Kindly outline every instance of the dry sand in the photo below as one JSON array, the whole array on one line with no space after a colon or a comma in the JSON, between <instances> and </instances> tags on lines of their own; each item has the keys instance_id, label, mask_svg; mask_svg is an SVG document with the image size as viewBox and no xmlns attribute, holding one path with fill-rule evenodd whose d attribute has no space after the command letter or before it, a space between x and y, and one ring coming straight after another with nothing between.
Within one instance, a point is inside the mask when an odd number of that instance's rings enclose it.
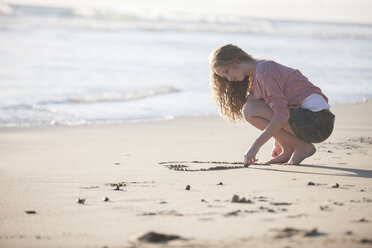
<instances>
[{"instance_id":1,"label":"dry sand","mask_svg":"<svg viewBox=\"0 0 372 248\"><path fill-rule=\"evenodd\" d=\"M260 133L247 123L235 125L222 121L217 117L180 118L175 120L115 125L98 125L67 127L4 129L0 130L0 247L368 247L372 245L372 110L372 102L351 105L336 106L331 109L336 115L336 125L334 133L326 142L316 145L317 153L298 166L272 165L254 165L248 168L204 171L180 171L168 169L165 165L180 164L192 169L212 167L217 164L177 163L158 164L173 161L214 161L241 162L246 149ZM170 235L177 235L183 238L157 244L137 239L150 231ZM272 141L269 141L258 153L259 163L270 159ZM232 202L234 194L240 201L244 196L246 203ZM85 198L85 204L77 204L76 198ZM119 190L115 190L117 183L122 183ZM110 201L102 201L102 197L108 197ZM190 190L184 189L190 184Z\"/></svg>"}]
</instances>

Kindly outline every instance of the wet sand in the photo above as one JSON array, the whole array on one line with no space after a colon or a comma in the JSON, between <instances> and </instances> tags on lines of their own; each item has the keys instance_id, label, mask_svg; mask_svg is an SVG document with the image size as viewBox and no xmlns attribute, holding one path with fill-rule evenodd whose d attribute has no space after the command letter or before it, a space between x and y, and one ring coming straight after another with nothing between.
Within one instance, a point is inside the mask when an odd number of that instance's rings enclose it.
<instances>
[{"instance_id":1,"label":"wet sand","mask_svg":"<svg viewBox=\"0 0 372 248\"><path fill-rule=\"evenodd\" d=\"M218 117L194 117L163 121L114 125L93 125L89 126L5 129L0 130L0 247L367 247L372 246L372 143L372 102L332 107L332 112L336 113L336 125L334 133L326 142L315 145L318 152L298 166L268 165L259 164L246 168L240 168L244 153L260 133L246 122L235 125L223 121ZM270 159L272 141L269 141L258 153L259 163Z\"/></svg>"}]
</instances>

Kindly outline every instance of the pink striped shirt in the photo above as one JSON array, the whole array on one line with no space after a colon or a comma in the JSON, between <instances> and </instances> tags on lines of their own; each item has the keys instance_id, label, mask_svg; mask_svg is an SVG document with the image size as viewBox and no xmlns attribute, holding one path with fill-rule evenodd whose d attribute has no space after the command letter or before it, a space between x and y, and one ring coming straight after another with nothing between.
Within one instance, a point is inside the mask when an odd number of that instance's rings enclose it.
<instances>
[{"instance_id":1,"label":"pink striped shirt","mask_svg":"<svg viewBox=\"0 0 372 248\"><path fill-rule=\"evenodd\" d=\"M321 91L321 89L313 85L299 70L284 66L271 60L258 60L256 66L256 70L251 89L249 95L256 100L263 99L270 107L274 113L274 118L276 118L286 124L290 116L289 113L290 108L299 108L301 105L304 99L312 94L320 94L328 103L328 99Z\"/></svg>"}]
</instances>

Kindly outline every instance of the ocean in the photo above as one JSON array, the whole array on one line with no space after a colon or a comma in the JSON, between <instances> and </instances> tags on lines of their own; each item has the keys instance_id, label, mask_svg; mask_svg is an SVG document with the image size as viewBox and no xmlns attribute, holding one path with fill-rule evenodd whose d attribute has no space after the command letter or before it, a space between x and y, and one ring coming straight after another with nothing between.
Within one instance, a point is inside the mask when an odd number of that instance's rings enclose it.
<instances>
[{"instance_id":1,"label":"ocean","mask_svg":"<svg viewBox=\"0 0 372 248\"><path fill-rule=\"evenodd\" d=\"M236 44L256 58L272 59L282 64L298 69L328 96L331 105L366 101L372 97L372 23L367 23L273 18L231 13L212 12L207 11L146 9L120 8L77 7L12 4L0 3L0 127L20 127L52 125L78 125L100 123L114 123L169 119L181 116L203 116L220 114L213 100L209 85L208 57L212 50L218 46L229 43Z\"/></svg>"}]
</instances>

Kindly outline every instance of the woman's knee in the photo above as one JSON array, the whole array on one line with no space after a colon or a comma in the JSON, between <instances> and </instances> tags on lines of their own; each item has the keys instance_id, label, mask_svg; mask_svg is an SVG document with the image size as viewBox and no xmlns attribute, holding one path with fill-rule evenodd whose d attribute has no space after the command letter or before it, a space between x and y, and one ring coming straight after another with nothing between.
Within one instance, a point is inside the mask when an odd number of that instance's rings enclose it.
<instances>
[{"instance_id":1,"label":"woman's knee","mask_svg":"<svg viewBox=\"0 0 372 248\"><path fill-rule=\"evenodd\" d=\"M257 105L255 100L249 100L243 105L242 112L243 116L246 121L250 122L255 115L256 114L256 110L255 106Z\"/></svg>"},{"instance_id":2,"label":"woman's knee","mask_svg":"<svg viewBox=\"0 0 372 248\"><path fill-rule=\"evenodd\" d=\"M244 104L242 109L242 113L246 121L250 122L253 118L258 117L264 118L270 120L272 115L272 111L266 103L262 100L249 100L249 98L245 104Z\"/></svg>"}]
</instances>

